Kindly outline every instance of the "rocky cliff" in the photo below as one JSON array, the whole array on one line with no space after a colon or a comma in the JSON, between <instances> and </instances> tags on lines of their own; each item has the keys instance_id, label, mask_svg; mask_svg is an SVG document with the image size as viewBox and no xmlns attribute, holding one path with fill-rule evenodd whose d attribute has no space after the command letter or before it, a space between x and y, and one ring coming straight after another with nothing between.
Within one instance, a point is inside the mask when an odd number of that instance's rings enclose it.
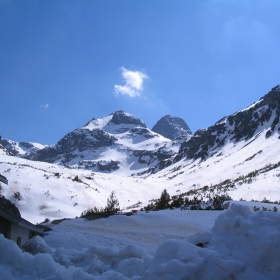
<instances>
[{"instance_id":1,"label":"rocky cliff","mask_svg":"<svg viewBox=\"0 0 280 280\"><path fill-rule=\"evenodd\" d=\"M169 139L174 140L178 138L186 137L192 135L192 133L190 129L186 123L183 119L178 117L174 117L170 115L165 115L167 116L162 117L154 126L151 130Z\"/></svg>"}]
</instances>

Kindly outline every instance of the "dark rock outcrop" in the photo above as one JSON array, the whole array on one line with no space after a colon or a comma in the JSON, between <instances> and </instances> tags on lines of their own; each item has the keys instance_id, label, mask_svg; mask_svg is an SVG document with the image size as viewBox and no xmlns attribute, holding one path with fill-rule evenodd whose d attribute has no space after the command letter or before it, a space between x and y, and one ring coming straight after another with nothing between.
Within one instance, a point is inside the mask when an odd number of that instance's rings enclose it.
<instances>
[{"instance_id":1,"label":"dark rock outcrop","mask_svg":"<svg viewBox=\"0 0 280 280\"><path fill-rule=\"evenodd\" d=\"M97 166L98 164L98 169L101 171L105 172L109 172L114 171L120 168L120 165L119 167L120 162L119 161L109 160L111 161L100 160L102 161L98 161Z\"/></svg>"},{"instance_id":2,"label":"dark rock outcrop","mask_svg":"<svg viewBox=\"0 0 280 280\"><path fill-rule=\"evenodd\" d=\"M145 127L146 127L145 123L141 121L141 120L130 114L127 114L125 111L121 110L120 111L116 111L116 112L112 114L113 116L109 123L108 124L120 125L121 124L131 124L136 126Z\"/></svg>"},{"instance_id":3,"label":"dark rock outcrop","mask_svg":"<svg viewBox=\"0 0 280 280\"><path fill-rule=\"evenodd\" d=\"M82 152L87 150L92 151L105 147L113 146L116 138L112 136L104 131L100 129L91 130L83 129L78 129L69 133L61 139L58 143L54 145L27 155L22 157L24 158L52 163L58 161L62 160L62 163L66 163L74 159L77 155L76 151Z\"/></svg>"},{"instance_id":4,"label":"dark rock outcrop","mask_svg":"<svg viewBox=\"0 0 280 280\"><path fill-rule=\"evenodd\" d=\"M182 118L170 116L171 115L166 115L160 119L152 129L155 132L162 135L163 136L172 140L174 140L179 137L186 137L192 134L192 133L190 129L186 123Z\"/></svg>"}]
</instances>

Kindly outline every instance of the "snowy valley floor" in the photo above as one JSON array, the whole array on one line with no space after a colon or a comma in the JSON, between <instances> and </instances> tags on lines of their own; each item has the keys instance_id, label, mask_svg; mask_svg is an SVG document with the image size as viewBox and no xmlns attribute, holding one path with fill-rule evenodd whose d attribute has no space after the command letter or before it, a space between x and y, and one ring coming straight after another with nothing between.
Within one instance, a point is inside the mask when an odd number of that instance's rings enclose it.
<instances>
[{"instance_id":1,"label":"snowy valley floor","mask_svg":"<svg viewBox=\"0 0 280 280\"><path fill-rule=\"evenodd\" d=\"M28 253L22 253L16 244L0 236L0 279L113 279L157 279L166 280L189 279L280 279L280 214L267 211L252 212L249 208L263 206L260 204L245 202L232 203L230 209L222 212L216 211L181 211L177 209L152 212L140 212L131 216L114 216L104 219L90 221L83 219L77 219L64 221L57 225L52 225L53 230L43 239L37 237L36 246L48 252L33 256ZM272 209L275 205L266 204L264 206Z\"/></svg>"},{"instance_id":2,"label":"snowy valley floor","mask_svg":"<svg viewBox=\"0 0 280 280\"><path fill-rule=\"evenodd\" d=\"M57 248L61 246L67 249L75 249L88 248L88 243L100 246L112 246L120 248L129 245L137 245L144 249L150 254L154 254L159 245L168 239L187 240L188 237L198 232L203 231L212 227L217 216L222 213L218 211L182 211L175 209L176 210L151 211L148 213L141 211L131 216L121 215L112 216L108 218L91 221L80 219L65 221L55 226L52 226L53 230L49 235L45 237L46 242L52 247Z\"/></svg>"}]
</instances>

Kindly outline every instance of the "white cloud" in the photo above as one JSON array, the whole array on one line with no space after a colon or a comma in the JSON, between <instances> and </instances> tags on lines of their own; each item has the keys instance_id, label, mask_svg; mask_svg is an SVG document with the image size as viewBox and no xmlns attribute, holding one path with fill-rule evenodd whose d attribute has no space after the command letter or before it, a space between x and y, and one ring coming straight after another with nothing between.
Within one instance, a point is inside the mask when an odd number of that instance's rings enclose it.
<instances>
[{"instance_id":1,"label":"white cloud","mask_svg":"<svg viewBox=\"0 0 280 280\"><path fill-rule=\"evenodd\" d=\"M44 104L46 105L43 105L39 106L46 109L49 108L49 104Z\"/></svg>"},{"instance_id":2,"label":"white cloud","mask_svg":"<svg viewBox=\"0 0 280 280\"><path fill-rule=\"evenodd\" d=\"M121 94L123 95L127 95L131 97L141 96L140 95L140 93L136 91L136 90L129 86L125 85L124 86L118 85L114 85L115 89L114 93L117 95Z\"/></svg>"},{"instance_id":3,"label":"white cloud","mask_svg":"<svg viewBox=\"0 0 280 280\"><path fill-rule=\"evenodd\" d=\"M123 95L127 95L130 97L134 97L139 96L142 94L139 92L143 90L142 84L143 86L144 79L148 79L148 77L144 72L136 71L132 71L127 69L121 66L120 70L122 71L122 75L124 79L125 85L115 85L114 88L114 93L116 96Z\"/></svg>"}]
</instances>

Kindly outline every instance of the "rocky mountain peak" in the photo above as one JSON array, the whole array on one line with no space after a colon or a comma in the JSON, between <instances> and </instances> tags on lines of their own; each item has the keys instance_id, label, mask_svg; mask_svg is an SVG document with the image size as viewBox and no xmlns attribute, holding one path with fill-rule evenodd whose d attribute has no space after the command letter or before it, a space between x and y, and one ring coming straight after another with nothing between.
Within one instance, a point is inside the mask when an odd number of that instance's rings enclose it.
<instances>
[{"instance_id":1,"label":"rocky mountain peak","mask_svg":"<svg viewBox=\"0 0 280 280\"><path fill-rule=\"evenodd\" d=\"M139 119L135 117L135 116L125 112L126 111L121 110L119 111L117 111L112 114L111 113L112 117L108 124L120 125L123 124L130 124L142 127L146 127L145 123L143 122Z\"/></svg>"},{"instance_id":2,"label":"rocky mountain peak","mask_svg":"<svg viewBox=\"0 0 280 280\"><path fill-rule=\"evenodd\" d=\"M280 85L277 86L271 89L271 91L260 99L261 100L263 100L265 104L273 104L275 105L279 103L280 93Z\"/></svg>"},{"instance_id":3,"label":"rocky mountain peak","mask_svg":"<svg viewBox=\"0 0 280 280\"><path fill-rule=\"evenodd\" d=\"M183 119L175 116L167 115L163 117L153 126L152 131L162 135L163 136L172 140L173 140L179 137L185 137L192 134L191 130Z\"/></svg>"}]
</instances>

